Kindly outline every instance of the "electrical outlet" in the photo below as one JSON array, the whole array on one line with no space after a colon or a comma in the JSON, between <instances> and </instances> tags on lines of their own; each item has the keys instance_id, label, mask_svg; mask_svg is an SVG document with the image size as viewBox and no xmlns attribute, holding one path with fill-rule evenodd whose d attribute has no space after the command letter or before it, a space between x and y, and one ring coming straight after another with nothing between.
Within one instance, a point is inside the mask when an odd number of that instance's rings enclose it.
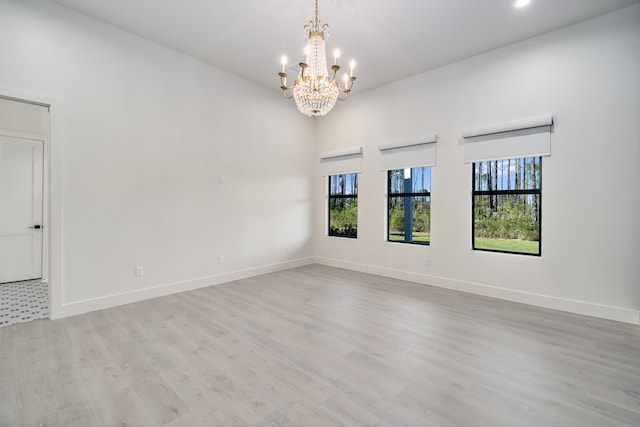
<instances>
[{"instance_id":1,"label":"electrical outlet","mask_svg":"<svg viewBox=\"0 0 640 427\"><path fill-rule=\"evenodd\" d=\"M136 266L135 269L135 276L138 277L142 277L144 273L144 269L143 266Z\"/></svg>"},{"instance_id":2,"label":"electrical outlet","mask_svg":"<svg viewBox=\"0 0 640 427\"><path fill-rule=\"evenodd\" d=\"M223 264L224 262L224 257L223 255L219 255L218 258L218 262L219 264Z\"/></svg>"},{"instance_id":3,"label":"electrical outlet","mask_svg":"<svg viewBox=\"0 0 640 427\"><path fill-rule=\"evenodd\" d=\"M218 183L220 184L224 184L225 182L225 177L221 175L220 174L217 178Z\"/></svg>"},{"instance_id":4,"label":"electrical outlet","mask_svg":"<svg viewBox=\"0 0 640 427\"><path fill-rule=\"evenodd\" d=\"M424 265L426 266L430 266L430 259L429 257L425 257L424 260Z\"/></svg>"}]
</instances>

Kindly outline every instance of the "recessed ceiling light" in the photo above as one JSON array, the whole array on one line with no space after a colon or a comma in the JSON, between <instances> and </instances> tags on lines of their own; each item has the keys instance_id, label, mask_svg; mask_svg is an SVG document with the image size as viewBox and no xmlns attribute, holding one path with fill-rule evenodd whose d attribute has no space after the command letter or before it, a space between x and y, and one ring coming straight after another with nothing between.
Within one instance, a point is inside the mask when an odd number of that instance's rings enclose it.
<instances>
[{"instance_id":1,"label":"recessed ceiling light","mask_svg":"<svg viewBox=\"0 0 640 427\"><path fill-rule=\"evenodd\" d=\"M517 0L515 4L515 7L523 7L529 4L530 2L530 0Z\"/></svg>"}]
</instances>

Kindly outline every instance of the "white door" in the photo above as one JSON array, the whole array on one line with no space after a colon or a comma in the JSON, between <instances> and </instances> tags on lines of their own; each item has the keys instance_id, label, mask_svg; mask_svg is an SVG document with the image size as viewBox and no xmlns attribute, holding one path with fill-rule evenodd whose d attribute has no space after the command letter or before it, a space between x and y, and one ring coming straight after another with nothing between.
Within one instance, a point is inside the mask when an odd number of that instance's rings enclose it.
<instances>
[{"instance_id":1,"label":"white door","mask_svg":"<svg viewBox=\"0 0 640 427\"><path fill-rule=\"evenodd\" d=\"M0 130L0 283L40 278L42 277L42 246L43 232L42 228L43 154L43 141L22 137L14 136Z\"/></svg>"}]
</instances>

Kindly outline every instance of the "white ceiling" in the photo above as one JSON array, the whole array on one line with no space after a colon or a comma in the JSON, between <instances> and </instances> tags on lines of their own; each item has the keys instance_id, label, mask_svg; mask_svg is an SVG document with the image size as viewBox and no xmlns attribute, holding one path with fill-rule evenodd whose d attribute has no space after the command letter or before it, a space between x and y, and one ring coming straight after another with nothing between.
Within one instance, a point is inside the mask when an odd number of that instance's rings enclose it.
<instances>
[{"instance_id":1,"label":"white ceiling","mask_svg":"<svg viewBox=\"0 0 640 427\"><path fill-rule=\"evenodd\" d=\"M482 52L512 43L634 4L640 0L532 0L528 6L519 9L513 8L514 0L319 0L319 18L329 24L331 36L327 41L327 54L338 48L342 53L340 63L345 71L351 58L355 59L357 80L354 93L424 72ZM290 58L288 72L298 74L294 63L300 62L305 41L303 27L314 15L314 0L53 0L58 3L119 27L276 90L279 86L280 59L283 54Z\"/></svg>"}]
</instances>

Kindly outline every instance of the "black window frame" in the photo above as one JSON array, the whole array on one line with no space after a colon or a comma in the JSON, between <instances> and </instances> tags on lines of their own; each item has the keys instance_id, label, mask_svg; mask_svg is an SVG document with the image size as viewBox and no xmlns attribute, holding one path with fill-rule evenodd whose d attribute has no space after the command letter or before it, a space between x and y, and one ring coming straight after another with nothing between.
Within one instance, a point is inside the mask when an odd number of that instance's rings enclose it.
<instances>
[{"instance_id":1,"label":"black window frame","mask_svg":"<svg viewBox=\"0 0 640 427\"><path fill-rule=\"evenodd\" d=\"M333 230L331 224L331 209L333 200L348 199L353 199L356 204L356 210L357 212L358 190L358 172L354 173L345 173L330 175L327 178L327 236L357 239L358 219L358 213L356 213L356 221L355 228L350 228L344 233L340 233ZM345 176L348 175L353 175L355 184L355 194L332 194L331 187L331 181L332 177Z\"/></svg>"},{"instance_id":2,"label":"black window frame","mask_svg":"<svg viewBox=\"0 0 640 427\"><path fill-rule=\"evenodd\" d=\"M472 250L490 252L532 256L541 257L542 253L542 156L529 156L516 158L495 160L488 160L480 162L473 162L471 166L472 178L471 228ZM524 195L529 195L538 196L537 208L538 238L538 253L512 251L486 248L477 248L475 243L476 235L476 196L497 196L501 196ZM524 159L537 159L538 165L538 179L537 188L490 190L476 190L477 174L476 165L484 163Z\"/></svg>"},{"instance_id":3,"label":"black window frame","mask_svg":"<svg viewBox=\"0 0 640 427\"><path fill-rule=\"evenodd\" d=\"M404 170L409 169L409 170L426 168L429 169L429 182L431 182L431 166L423 166L421 167L410 167L399 169L392 169L387 171L387 204L386 208L387 212L387 228L386 236L387 242L427 246L431 246L431 236L430 229L431 211L430 207L431 203L431 185L429 185L429 190L424 192L408 192L396 193L392 192L391 183L392 185L392 173L395 171L401 171L404 175ZM405 207L407 204L407 198L411 199L410 204L413 213L413 197L429 197L429 240L425 242L417 241L413 241L413 231L408 237L405 232L404 240L391 240L391 217L392 205L391 198L403 198ZM403 189L406 188L407 180L405 177L404 180ZM409 236L410 240L406 240Z\"/></svg>"}]
</instances>

